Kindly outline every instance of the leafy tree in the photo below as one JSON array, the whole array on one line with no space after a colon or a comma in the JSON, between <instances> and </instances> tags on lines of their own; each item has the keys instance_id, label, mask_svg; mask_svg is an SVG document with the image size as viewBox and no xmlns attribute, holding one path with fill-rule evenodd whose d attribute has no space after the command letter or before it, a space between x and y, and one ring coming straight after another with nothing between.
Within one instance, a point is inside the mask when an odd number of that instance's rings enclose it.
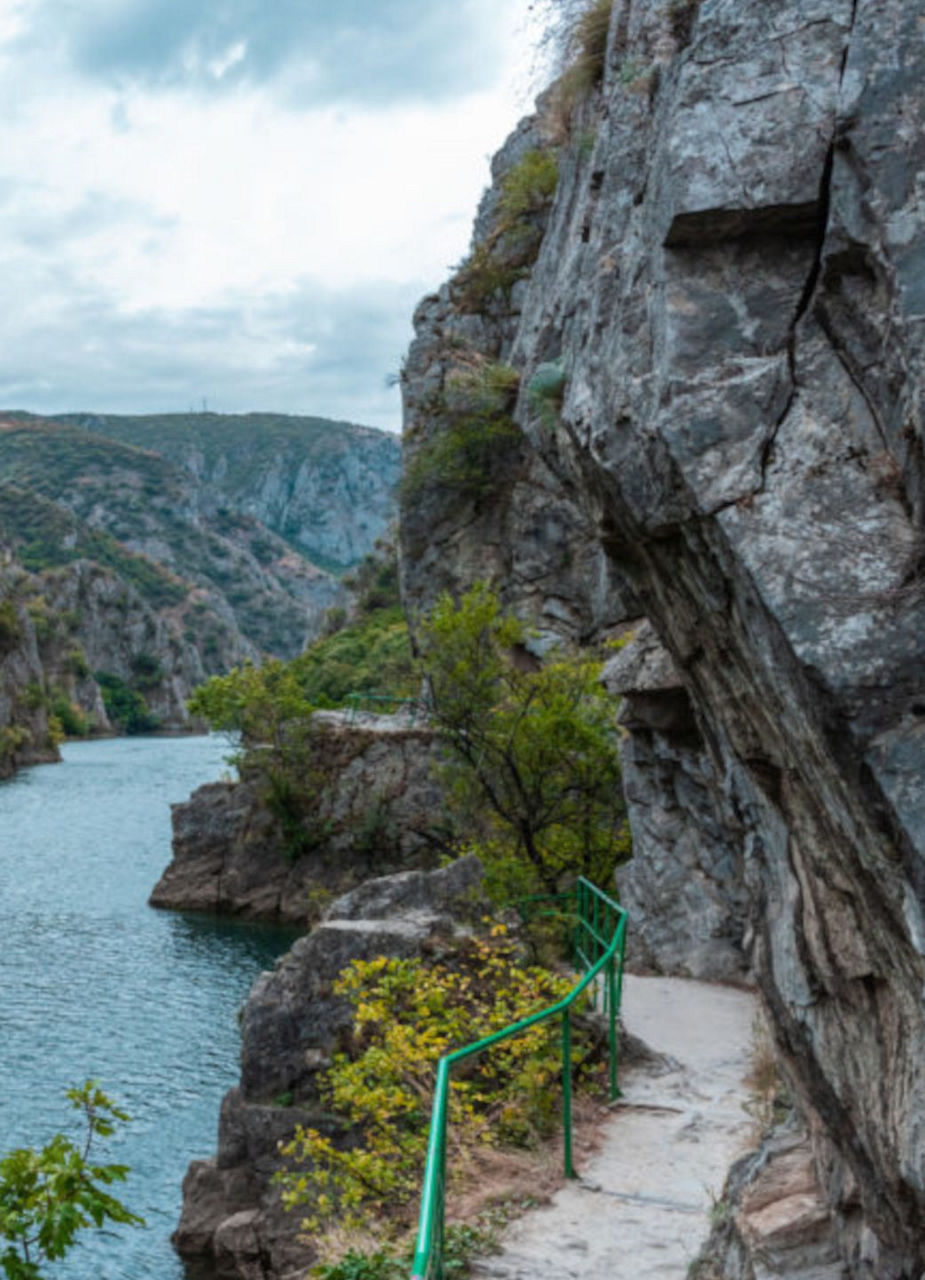
<instances>
[{"instance_id":1,"label":"leafy tree","mask_svg":"<svg viewBox=\"0 0 925 1280\"><path fill-rule=\"evenodd\" d=\"M86 1124L86 1133L82 1145L58 1133L41 1149L25 1148L14 1150L0 1160L0 1267L7 1280L42 1280L44 1264L63 1258L74 1245L79 1232L93 1226L100 1228L107 1222L139 1226L145 1223L106 1190L115 1182L124 1180L128 1170L121 1164L96 1164L89 1159L95 1138L110 1136L118 1123L129 1119L91 1080L80 1088L69 1090L67 1096Z\"/></svg>"},{"instance_id":2,"label":"leafy tree","mask_svg":"<svg viewBox=\"0 0 925 1280\"><path fill-rule=\"evenodd\" d=\"M524 648L524 624L502 612L497 596L485 584L476 584L457 605L445 594L421 627L420 644L432 691L433 717L445 736L452 755L445 772L450 802L469 829L480 833L492 891L513 896L539 888L554 893L579 874L607 884L617 864L629 854L629 836L621 785L614 703L599 684L600 665L580 657L559 656L538 668Z\"/></svg>"},{"instance_id":3,"label":"leafy tree","mask_svg":"<svg viewBox=\"0 0 925 1280\"><path fill-rule=\"evenodd\" d=\"M304 696L292 663L272 659L259 668L247 661L224 676L214 676L194 691L187 704L191 714L204 717L214 729L228 733L240 734L247 743L284 748L286 725L310 713L312 706Z\"/></svg>"}]
</instances>

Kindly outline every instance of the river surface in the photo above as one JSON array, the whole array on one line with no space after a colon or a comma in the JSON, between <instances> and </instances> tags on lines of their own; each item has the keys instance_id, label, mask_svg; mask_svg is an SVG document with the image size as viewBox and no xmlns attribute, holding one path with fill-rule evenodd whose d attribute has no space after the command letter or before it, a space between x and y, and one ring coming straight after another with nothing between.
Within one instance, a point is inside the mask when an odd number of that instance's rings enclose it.
<instances>
[{"instance_id":1,"label":"river surface","mask_svg":"<svg viewBox=\"0 0 925 1280\"><path fill-rule=\"evenodd\" d=\"M146 1217L147 1228L84 1236L69 1259L48 1267L49 1276L69 1280L180 1280L186 1273L168 1243L179 1216L181 1184L189 1159L214 1154L219 1101L236 1079L239 1044L236 1015L255 977L292 943L293 932L158 911L147 906L148 895L170 857L170 803L186 799L195 786L220 777L228 744L216 737L117 739L64 745L64 763L27 769L0 786L0 1153L21 1145L38 1145L58 1131L77 1133L63 1092L91 1076L133 1116L132 1123L99 1149L99 1156L131 1166L130 1178L115 1192L134 1211Z\"/></svg>"}]
</instances>

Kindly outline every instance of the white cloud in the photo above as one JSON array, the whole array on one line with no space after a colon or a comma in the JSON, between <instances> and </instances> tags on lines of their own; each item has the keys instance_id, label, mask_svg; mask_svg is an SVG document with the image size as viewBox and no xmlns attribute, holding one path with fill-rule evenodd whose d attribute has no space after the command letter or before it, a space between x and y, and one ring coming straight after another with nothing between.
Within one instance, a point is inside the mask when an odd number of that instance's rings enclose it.
<instances>
[{"instance_id":1,"label":"white cloud","mask_svg":"<svg viewBox=\"0 0 925 1280\"><path fill-rule=\"evenodd\" d=\"M76 408L158 410L195 378L194 356L204 361L204 380L218 379L224 362L227 387L251 399L224 403L228 410L298 407L305 412L327 412L310 401L313 387L337 405L340 416L397 424L397 397L383 395L383 376L397 365L401 350L381 369L382 343L370 343L366 297L389 340L408 333L413 291L435 286L465 251L475 207L488 175L487 158L513 124L523 100L523 0L492 10L485 0L470 0L473 46L487 39L500 73L480 88L422 97L396 91L392 101L349 105L337 99L298 106L287 62L274 77L238 81L230 91L205 94L199 85L86 75L63 36L36 44L37 18L58 9L57 0L27 0L4 10L0 25L0 106L6 125L0 164L0 277L5 283L0 401L47 412ZM213 83L224 85L251 61L250 33L245 28L215 51L187 43ZM352 313L367 345L355 344L353 365L341 361ZM284 327L302 322L313 297L324 301L308 336ZM220 315L231 328L225 335L203 320ZM109 0L110 18L125 9L121 0ZM118 349L118 368L100 354ZM52 346L62 342L69 348L66 360ZM325 336L326 316L338 334Z\"/></svg>"}]
</instances>

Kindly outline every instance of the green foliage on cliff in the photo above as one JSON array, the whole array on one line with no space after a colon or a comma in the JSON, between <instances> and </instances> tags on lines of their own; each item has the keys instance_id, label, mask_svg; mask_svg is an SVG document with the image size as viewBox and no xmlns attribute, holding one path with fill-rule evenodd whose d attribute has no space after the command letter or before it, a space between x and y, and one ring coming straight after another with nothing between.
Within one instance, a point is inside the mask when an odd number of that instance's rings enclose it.
<instances>
[{"instance_id":1,"label":"green foliage on cliff","mask_svg":"<svg viewBox=\"0 0 925 1280\"><path fill-rule=\"evenodd\" d=\"M22 636L22 626L15 606L12 600L8 598L0 602L0 657L4 656L17 646Z\"/></svg>"},{"instance_id":2,"label":"green foliage on cliff","mask_svg":"<svg viewBox=\"0 0 925 1280\"><path fill-rule=\"evenodd\" d=\"M261 412L242 414L192 412L139 415L77 414L57 415L55 422L76 426L91 438L103 437L140 450L156 452L174 463L184 465L191 456L197 457L205 475L211 480L221 471L220 489L232 499L253 495L255 485L282 456L295 472L304 463L311 467L328 466L341 455L363 451L373 442L379 447L381 464L392 469L396 480L399 466L399 452L395 438L367 427L318 417ZM345 565L320 566L344 570ZM312 561L320 563L312 553Z\"/></svg>"},{"instance_id":3,"label":"green foliage on cliff","mask_svg":"<svg viewBox=\"0 0 925 1280\"><path fill-rule=\"evenodd\" d=\"M245 742L284 746L284 726L317 710L343 706L350 692L385 692L407 697L414 689L414 673L407 627L400 608L381 609L313 643L302 656L285 663L275 659L258 668L249 663L232 670L228 675L213 677L195 691L188 703L190 712L207 720L214 729L242 734Z\"/></svg>"},{"instance_id":4,"label":"green foliage on cliff","mask_svg":"<svg viewBox=\"0 0 925 1280\"><path fill-rule=\"evenodd\" d=\"M551 205L558 183L558 160L555 152L547 148L534 148L526 152L501 180L492 229L461 265L451 283L455 305L463 312L477 313L485 309L496 299L506 299L515 283L526 276L535 260L542 240L545 215Z\"/></svg>"},{"instance_id":5,"label":"green foliage on cliff","mask_svg":"<svg viewBox=\"0 0 925 1280\"><path fill-rule=\"evenodd\" d=\"M132 687L120 677L112 673L99 671L94 674L100 689L107 715L112 724L128 735L142 734L155 731L159 725L157 718L150 711L142 693Z\"/></svg>"},{"instance_id":6,"label":"green foliage on cliff","mask_svg":"<svg viewBox=\"0 0 925 1280\"><path fill-rule=\"evenodd\" d=\"M588 99L604 79L610 19L614 0L589 0L575 15L567 16L563 25L559 26L561 48L560 53L562 70L547 99L544 111L546 128L559 142L566 142L571 137L572 119L577 108Z\"/></svg>"},{"instance_id":7,"label":"green foliage on cliff","mask_svg":"<svg viewBox=\"0 0 925 1280\"><path fill-rule=\"evenodd\" d=\"M511 415L519 384L519 374L507 365L495 363L479 363L470 368L459 369L447 375L439 429L416 449L406 467L402 482L402 492L406 501L413 501L424 489L438 488L454 498L477 501L487 496L497 485L501 476L520 458L523 442L522 433Z\"/></svg>"},{"instance_id":8,"label":"green foliage on cliff","mask_svg":"<svg viewBox=\"0 0 925 1280\"><path fill-rule=\"evenodd\" d=\"M91 527L43 496L37 489L24 488L4 483L0 487L0 526L17 547L18 558L25 568L32 572L63 566L81 558L90 559L112 570L129 583L155 608L169 607L184 599L190 586L161 565L147 557L129 550L108 533Z\"/></svg>"},{"instance_id":9,"label":"green foliage on cliff","mask_svg":"<svg viewBox=\"0 0 925 1280\"><path fill-rule=\"evenodd\" d=\"M445 594L421 627L420 645L432 692L433 719L445 735L453 756L443 775L447 796L463 830L471 833L487 866L489 890L506 899L540 890L556 892L581 873L602 886L611 882L615 866L629 856L629 834L621 787L615 704L600 685L600 665L580 656L555 656L541 666L525 651L526 629L516 618L504 614L496 594L479 583L457 604Z\"/></svg>"},{"instance_id":10,"label":"green foliage on cliff","mask_svg":"<svg viewBox=\"0 0 925 1280\"><path fill-rule=\"evenodd\" d=\"M558 181L558 161L554 150L534 148L526 152L518 164L514 165L502 179L498 204L498 212L503 222L513 224L547 208L554 197Z\"/></svg>"},{"instance_id":11,"label":"green foliage on cliff","mask_svg":"<svg viewBox=\"0 0 925 1280\"><path fill-rule=\"evenodd\" d=\"M71 1251L80 1232L91 1228L102 1229L107 1223L141 1226L145 1223L111 1194L109 1188L126 1177L128 1170L121 1164L97 1164L89 1158L96 1139L111 1136L118 1123L129 1119L91 1080L80 1088L69 1090L67 1096L84 1121L86 1131L80 1143L58 1133L40 1149L22 1148L10 1152L0 1160L0 1266L7 1280L40 1280L47 1275L44 1264L59 1261Z\"/></svg>"},{"instance_id":12,"label":"green foliage on cliff","mask_svg":"<svg viewBox=\"0 0 925 1280\"><path fill-rule=\"evenodd\" d=\"M186 640L197 647L209 672L228 668L236 628L262 652L294 657L304 642L306 590L329 600L337 589L315 572L315 567L342 570L344 566L324 562L265 526L244 509L259 490L261 479L301 468L340 466L341 455L355 453L362 465L365 449L372 449L383 470L397 463L398 443L381 444L378 433L356 428L339 444L333 428L301 431L291 422L264 423L260 415L232 421L224 438L221 420L211 421L197 434L194 414L145 419L99 419L75 414L71 421L22 418L0 423L0 527L26 568L37 573L82 558L98 562L135 587L155 610L162 611L187 601L193 587L206 588L213 625L189 608L184 619ZM92 424L104 424L113 436L99 434Z\"/></svg>"},{"instance_id":13,"label":"green foliage on cliff","mask_svg":"<svg viewBox=\"0 0 925 1280\"><path fill-rule=\"evenodd\" d=\"M214 729L240 734L245 744L270 744L281 754L286 751L287 726L308 716L313 710L343 707L350 692L379 692L400 697L413 695L417 680L406 622L399 601L397 549L385 539L344 580L354 593L353 617L349 622L344 609L329 619L328 631L291 662L271 661L259 667L247 663L224 676L214 677L196 689L188 705L192 713L205 719Z\"/></svg>"},{"instance_id":14,"label":"green foliage on cliff","mask_svg":"<svg viewBox=\"0 0 925 1280\"><path fill-rule=\"evenodd\" d=\"M308 1169L294 1168L280 1175L285 1205L307 1212L306 1229L373 1228L386 1234L406 1228L417 1201L426 1152L430 1102L438 1057L468 1041L490 1034L564 997L572 987L572 978L523 964L500 924L484 939L468 939L438 965L419 958L354 961L340 976L333 991L351 1002L356 1010L350 1043L325 1072L323 1095L345 1129L363 1136L345 1146L315 1129L300 1127L283 1153ZM530 1145L556 1124L560 1063L557 1028L544 1023L484 1054L451 1080L449 1096L450 1137L455 1150L501 1145ZM579 1035L578 1063L588 1052Z\"/></svg>"}]
</instances>

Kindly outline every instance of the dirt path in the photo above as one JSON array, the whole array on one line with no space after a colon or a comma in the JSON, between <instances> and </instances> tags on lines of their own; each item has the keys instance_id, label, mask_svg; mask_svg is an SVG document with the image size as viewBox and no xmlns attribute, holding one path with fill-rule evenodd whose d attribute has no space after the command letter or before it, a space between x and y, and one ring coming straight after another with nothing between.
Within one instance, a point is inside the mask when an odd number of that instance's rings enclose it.
<instances>
[{"instance_id":1,"label":"dirt path","mask_svg":"<svg viewBox=\"0 0 925 1280\"><path fill-rule=\"evenodd\" d=\"M502 1253L475 1265L473 1276L504 1280L684 1280L689 1265L709 1231L711 1206L719 1196L730 1164L747 1146L754 1125L743 1107L749 1096L745 1083L756 1002L746 992L691 980L627 977L622 1011L627 1028L676 1063L661 1075L642 1067L624 1072L622 1097L604 1131L601 1149L582 1170L581 1177L556 1193L550 1205L530 1212L505 1231Z\"/></svg>"}]
</instances>

